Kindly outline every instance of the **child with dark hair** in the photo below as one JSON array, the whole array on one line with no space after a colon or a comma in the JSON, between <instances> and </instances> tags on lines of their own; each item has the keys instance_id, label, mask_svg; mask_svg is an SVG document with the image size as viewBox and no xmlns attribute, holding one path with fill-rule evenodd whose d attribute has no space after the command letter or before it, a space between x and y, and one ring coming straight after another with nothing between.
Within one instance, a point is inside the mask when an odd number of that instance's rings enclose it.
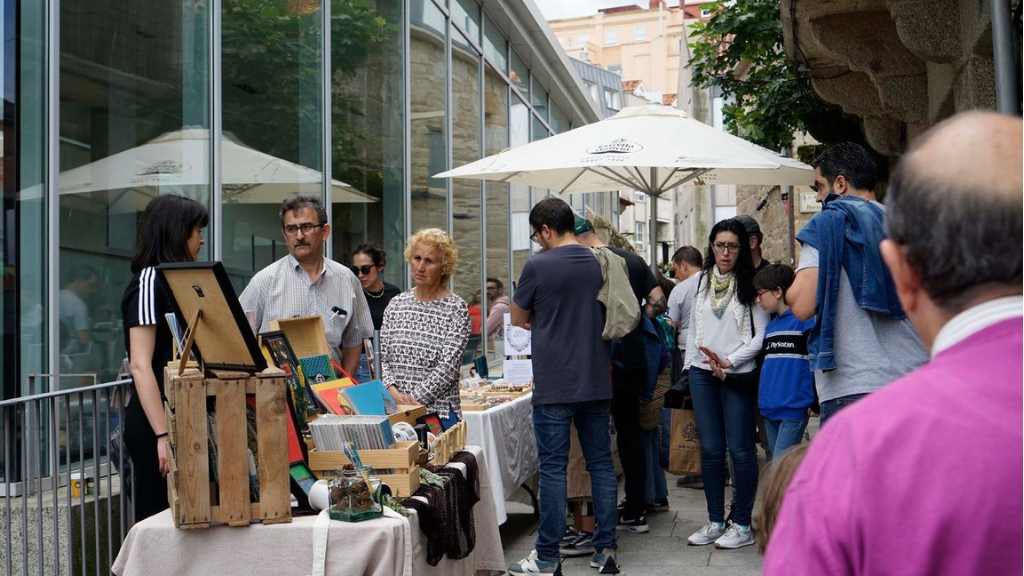
<instances>
[{"instance_id":1,"label":"child with dark hair","mask_svg":"<svg viewBox=\"0 0 1024 576\"><path fill-rule=\"evenodd\" d=\"M753 281L759 306L774 317L766 327L763 352L764 358L761 370L759 394L759 409L764 421L769 451L774 460L789 448L801 442L808 420L808 409L814 402L813 380L808 358L808 336L815 320L800 321L788 307L785 300L785 292L792 284L796 273L788 266L773 263L756 274Z\"/></svg>"}]
</instances>

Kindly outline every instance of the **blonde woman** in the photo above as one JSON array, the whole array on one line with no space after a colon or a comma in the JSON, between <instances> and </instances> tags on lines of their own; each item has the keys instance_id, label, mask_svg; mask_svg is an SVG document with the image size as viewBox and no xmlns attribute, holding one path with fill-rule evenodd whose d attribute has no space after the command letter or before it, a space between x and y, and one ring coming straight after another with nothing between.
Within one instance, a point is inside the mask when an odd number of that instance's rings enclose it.
<instances>
[{"instance_id":1,"label":"blonde woman","mask_svg":"<svg viewBox=\"0 0 1024 576\"><path fill-rule=\"evenodd\" d=\"M459 396L459 373L462 355L469 339L470 323L467 305L463 299L449 290L448 284L457 264L458 250L450 236L439 228L419 230L408 240L405 255L415 287L392 298L384 313L380 346L383 383L398 403L417 403L426 406L428 411L437 413L445 430L461 420L461 408Z\"/></svg>"}]
</instances>

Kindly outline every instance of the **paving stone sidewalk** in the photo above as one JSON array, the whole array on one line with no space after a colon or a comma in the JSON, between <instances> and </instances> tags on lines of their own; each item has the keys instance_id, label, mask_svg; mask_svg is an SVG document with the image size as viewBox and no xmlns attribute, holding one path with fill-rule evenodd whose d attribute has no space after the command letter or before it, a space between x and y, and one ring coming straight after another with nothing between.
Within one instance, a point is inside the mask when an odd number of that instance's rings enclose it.
<instances>
[{"instance_id":1,"label":"paving stone sidewalk","mask_svg":"<svg viewBox=\"0 0 1024 576\"><path fill-rule=\"evenodd\" d=\"M618 533L619 559L623 574L629 576L687 576L708 575L752 576L761 574L761 557L754 546L736 550L718 550L713 546L695 547L687 545L686 538L703 524L707 516L703 491L675 486L676 476L668 475L670 511L648 515L650 532L645 534ZM517 501L509 504L509 520L500 528L506 561L511 563L526 556L534 545L537 525L526 497L522 493L522 502ZM597 571L589 567L589 557L564 560L563 565L563 576L592 576ZM726 501L732 498L727 488Z\"/></svg>"}]
</instances>

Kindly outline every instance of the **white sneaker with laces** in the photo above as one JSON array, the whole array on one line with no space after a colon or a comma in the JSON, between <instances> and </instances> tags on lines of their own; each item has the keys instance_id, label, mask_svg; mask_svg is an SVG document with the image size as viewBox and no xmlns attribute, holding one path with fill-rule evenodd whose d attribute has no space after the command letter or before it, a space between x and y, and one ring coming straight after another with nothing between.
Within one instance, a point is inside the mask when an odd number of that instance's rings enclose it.
<instances>
[{"instance_id":1,"label":"white sneaker with laces","mask_svg":"<svg viewBox=\"0 0 1024 576\"><path fill-rule=\"evenodd\" d=\"M725 523L713 522L709 522L688 537L688 545L701 546L713 543L725 533L726 529Z\"/></svg>"},{"instance_id":2,"label":"white sneaker with laces","mask_svg":"<svg viewBox=\"0 0 1024 576\"><path fill-rule=\"evenodd\" d=\"M755 544L755 540L751 527L732 523L721 537L714 541L716 548L725 549L736 549Z\"/></svg>"}]
</instances>

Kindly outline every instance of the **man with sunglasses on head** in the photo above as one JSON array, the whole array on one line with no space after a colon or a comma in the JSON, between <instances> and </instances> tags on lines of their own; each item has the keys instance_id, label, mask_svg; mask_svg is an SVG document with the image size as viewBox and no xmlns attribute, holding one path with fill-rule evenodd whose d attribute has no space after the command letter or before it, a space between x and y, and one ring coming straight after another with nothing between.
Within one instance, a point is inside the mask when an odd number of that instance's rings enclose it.
<instances>
[{"instance_id":1,"label":"man with sunglasses on head","mask_svg":"<svg viewBox=\"0 0 1024 576\"><path fill-rule=\"evenodd\" d=\"M349 374L355 374L359 364L363 340L372 337L374 329L370 312L360 281L349 268L324 256L324 244L332 230L322 204L316 197L296 196L284 200L280 209L282 231L289 254L261 270L254 276L240 296L241 308L255 317L255 324L260 332L269 331L271 321L293 317L321 315L327 340L335 357Z\"/></svg>"},{"instance_id":2,"label":"man with sunglasses on head","mask_svg":"<svg viewBox=\"0 0 1024 576\"><path fill-rule=\"evenodd\" d=\"M809 339L809 360L814 371L822 425L838 411L922 365L928 359L923 346L901 306L891 276L882 259L879 246L885 235L884 226L885 208L876 200L877 166L864 148L854 143L842 143L827 148L815 162L815 189L824 208L796 235L801 247L795 280L784 297L796 317L802 320L817 317Z\"/></svg>"}]
</instances>

